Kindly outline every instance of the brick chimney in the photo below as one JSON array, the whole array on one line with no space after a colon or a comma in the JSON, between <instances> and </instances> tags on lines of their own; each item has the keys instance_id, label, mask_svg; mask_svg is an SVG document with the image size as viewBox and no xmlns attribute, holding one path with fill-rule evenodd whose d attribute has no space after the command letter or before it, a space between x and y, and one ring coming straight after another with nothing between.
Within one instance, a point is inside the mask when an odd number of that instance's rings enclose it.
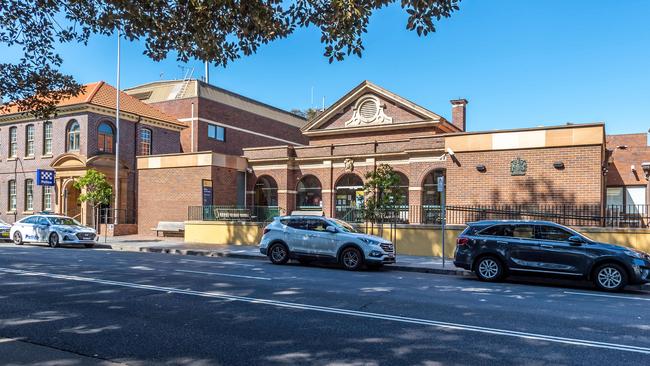
<instances>
[{"instance_id":1,"label":"brick chimney","mask_svg":"<svg viewBox=\"0 0 650 366\"><path fill-rule=\"evenodd\" d=\"M459 128L462 132L466 130L466 106L469 102L465 99L457 99L450 101L452 105L452 124Z\"/></svg>"}]
</instances>

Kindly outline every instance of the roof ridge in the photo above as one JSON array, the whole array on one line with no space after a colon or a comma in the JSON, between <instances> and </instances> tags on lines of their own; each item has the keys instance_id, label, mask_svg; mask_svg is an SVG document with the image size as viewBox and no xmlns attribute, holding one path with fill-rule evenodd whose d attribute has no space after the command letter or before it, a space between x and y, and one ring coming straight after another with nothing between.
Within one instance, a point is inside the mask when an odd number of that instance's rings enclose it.
<instances>
[{"instance_id":1,"label":"roof ridge","mask_svg":"<svg viewBox=\"0 0 650 366\"><path fill-rule=\"evenodd\" d=\"M95 82L96 85L93 91L90 93L88 95L84 101L86 103L90 103L96 94L104 84L107 84L102 80L98 81L100 82ZM90 84L86 84L86 86L92 84L94 83L88 83Z\"/></svg>"}]
</instances>

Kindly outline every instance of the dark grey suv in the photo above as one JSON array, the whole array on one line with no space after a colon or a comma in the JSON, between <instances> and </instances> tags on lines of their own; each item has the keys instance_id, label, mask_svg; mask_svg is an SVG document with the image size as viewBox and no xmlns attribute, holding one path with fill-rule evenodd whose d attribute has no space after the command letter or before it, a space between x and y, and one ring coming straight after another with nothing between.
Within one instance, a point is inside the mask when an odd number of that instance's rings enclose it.
<instances>
[{"instance_id":1,"label":"dark grey suv","mask_svg":"<svg viewBox=\"0 0 650 366\"><path fill-rule=\"evenodd\" d=\"M502 279L510 273L530 273L542 275L558 275L591 280L600 290L617 291L622 289L628 284L638 284L650 282L650 255L630 248L593 241L584 235L567 227L546 221L481 221L470 223L457 240L454 264L459 267L474 271L480 280L495 281Z\"/></svg>"}]
</instances>

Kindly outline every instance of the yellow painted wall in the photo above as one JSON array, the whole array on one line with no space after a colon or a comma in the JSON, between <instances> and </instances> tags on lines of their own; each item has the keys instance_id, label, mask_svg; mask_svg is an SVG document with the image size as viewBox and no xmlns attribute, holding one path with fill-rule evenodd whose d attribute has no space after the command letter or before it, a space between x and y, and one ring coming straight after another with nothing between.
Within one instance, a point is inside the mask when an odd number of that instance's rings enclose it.
<instances>
[{"instance_id":1,"label":"yellow painted wall","mask_svg":"<svg viewBox=\"0 0 650 366\"><path fill-rule=\"evenodd\" d=\"M221 245L257 245L261 238L264 225L251 223L236 223L214 222L191 221L185 223L185 242L190 243L199 243ZM397 253L407 255L430 256L442 256L441 232L440 227L424 225L404 225L396 229L395 236ZM581 228L577 229L594 240L609 243L616 244L650 252L650 229ZM461 225L450 225L446 232L446 255L452 257L456 238L465 227ZM373 233L392 240L390 230L386 227L382 230L375 226Z\"/></svg>"}]
</instances>

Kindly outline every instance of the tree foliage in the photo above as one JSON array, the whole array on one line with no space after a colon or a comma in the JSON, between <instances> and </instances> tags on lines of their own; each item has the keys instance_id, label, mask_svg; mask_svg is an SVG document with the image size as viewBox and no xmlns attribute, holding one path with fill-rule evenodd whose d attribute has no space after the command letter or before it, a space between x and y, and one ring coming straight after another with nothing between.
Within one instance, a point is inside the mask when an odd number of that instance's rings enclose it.
<instances>
[{"instance_id":1,"label":"tree foliage","mask_svg":"<svg viewBox=\"0 0 650 366\"><path fill-rule=\"evenodd\" d=\"M291 112L292 113L302 117L310 121L314 118L318 116L322 111L318 109L314 108L308 108L304 110L298 109L292 109Z\"/></svg>"},{"instance_id":2,"label":"tree foliage","mask_svg":"<svg viewBox=\"0 0 650 366\"><path fill-rule=\"evenodd\" d=\"M88 202L95 208L103 204L109 204L112 196L112 188L108 182L104 174L94 169L89 169L85 175L76 180L74 184L76 188L82 191L78 198L80 202Z\"/></svg>"},{"instance_id":3,"label":"tree foliage","mask_svg":"<svg viewBox=\"0 0 650 366\"><path fill-rule=\"evenodd\" d=\"M163 60L174 50L179 61L186 62L192 59L204 60L222 67L239 57L254 54L261 45L289 36L298 28L314 26L320 30L325 55L331 63L352 54L361 56L364 49L362 36L374 11L396 2L398 0L234 0L134 0L130 1L102 0L0 0L0 47L21 48L23 56L17 63L0 63L0 95L5 103L12 101L22 111L28 111L39 117L54 113L56 101L66 95L78 95L83 89L70 75L63 74L59 69L63 61L55 49L62 43L87 43L92 34L111 35L119 28L125 40L143 40L146 55L154 60ZM400 0L400 5L408 14L406 28L422 36L435 31L434 21L451 15L458 7L459 0Z\"/></svg>"},{"instance_id":4,"label":"tree foliage","mask_svg":"<svg viewBox=\"0 0 650 366\"><path fill-rule=\"evenodd\" d=\"M387 210L393 209L395 206L400 204L403 200L401 189L399 189L400 183L400 177L389 164L381 164L374 170L369 172L365 175L366 181L364 184L364 196L365 200L364 205L365 215L368 220L375 220L384 216Z\"/></svg>"}]
</instances>

